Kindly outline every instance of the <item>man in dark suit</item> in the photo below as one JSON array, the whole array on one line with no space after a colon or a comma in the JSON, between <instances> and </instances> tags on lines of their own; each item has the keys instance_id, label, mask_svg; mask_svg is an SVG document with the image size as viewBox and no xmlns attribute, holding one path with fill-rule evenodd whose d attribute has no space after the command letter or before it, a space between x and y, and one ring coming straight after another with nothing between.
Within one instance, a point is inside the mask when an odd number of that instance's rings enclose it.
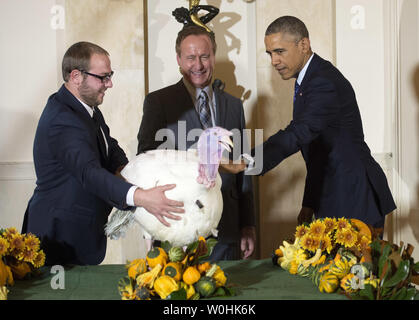
<instances>
[{"instance_id":1,"label":"man in dark suit","mask_svg":"<svg viewBox=\"0 0 419 320\"><path fill-rule=\"evenodd\" d=\"M138 153L157 148L164 148L186 150L195 144L202 129L213 126L218 126L234 131L233 142L237 143L242 141L245 119L243 107L240 100L222 91L216 86L211 86L213 71L215 64L215 56L216 46L214 34L198 26L186 26L179 32L176 43L177 60L183 77L178 83L153 92L146 96L143 109L143 116L138 136ZM250 176L246 176L242 173L238 174L221 174L222 179L223 213L218 228L218 241L210 260L227 260L240 259L240 249L245 259L253 253L255 242L255 225L252 182Z\"/></svg>"},{"instance_id":2,"label":"man in dark suit","mask_svg":"<svg viewBox=\"0 0 419 320\"><path fill-rule=\"evenodd\" d=\"M164 192L175 187L170 185L144 190L136 187L117 176L128 161L123 150L119 146L117 141L110 136L110 132L97 106L102 103L106 90L112 87L112 71L108 53L102 48L94 44L86 42L80 42L71 46L64 55L62 66L63 77L65 82L59 90L50 97L38 123L34 143L34 163L37 176L37 185L25 213L22 233L31 232L39 237L46 256L46 264L98 264L103 260L106 250L106 237L104 233L104 227L112 207L127 209L134 206L143 206L164 224L169 224L164 218L180 219L169 212L182 212L183 203L166 199Z\"/></svg>"},{"instance_id":3,"label":"man in dark suit","mask_svg":"<svg viewBox=\"0 0 419 320\"><path fill-rule=\"evenodd\" d=\"M360 114L352 86L332 64L312 52L308 32L303 22L293 16L285 16L279 18L270 24L265 33L265 45L273 66L285 81L296 77L293 115L293 119L289 125L272 136L263 144L263 164L262 175L277 166L282 160L300 150L306 163L307 173L302 208L298 217L298 222L310 221L314 213L316 218L329 217L338 217L357 218L377 228L384 227L385 216L396 208L383 171L371 155L369 148L365 142Z\"/></svg>"}]
</instances>

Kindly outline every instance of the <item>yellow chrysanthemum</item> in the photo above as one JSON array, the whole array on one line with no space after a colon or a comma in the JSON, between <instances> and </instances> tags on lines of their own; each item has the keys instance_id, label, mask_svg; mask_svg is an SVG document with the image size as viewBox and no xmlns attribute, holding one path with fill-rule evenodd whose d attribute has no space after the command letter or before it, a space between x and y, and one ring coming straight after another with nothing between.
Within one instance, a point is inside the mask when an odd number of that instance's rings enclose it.
<instances>
[{"instance_id":1,"label":"yellow chrysanthemum","mask_svg":"<svg viewBox=\"0 0 419 320\"><path fill-rule=\"evenodd\" d=\"M326 235L327 234L332 231L337 227L337 223L335 218L325 218L323 222L326 228L325 231Z\"/></svg>"},{"instance_id":2,"label":"yellow chrysanthemum","mask_svg":"<svg viewBox=\"0 0 419 320\"><path fill-rule=\"evenodd\" d=\"M18 233L18 232L16 228L12 227L6 229L2 236L8 240L11 240L13 235L19 234Z\"/></svg>"},{"instance_id":3,"label":"yellow chrysanthemum","mask_svg":"<svg viewBox=\"0 0 419 320\"><path fill-rule=\"evenodd\" d=\"M356 244L357 240L356 232L353 231L349 228L345 228L343 229L339 229L336 234L336 243L338 243L345 246L346 247L352 247Z\"/></svg>"},{"instance_id":4,"label":"yellow chrysanthemum","mask_svg":"<svg viewBox=\"0 0 419 320\"><path fill-rule=\"evenodd\" d=\"M0 258L5 255L6 255L6 252L7 254L9 248L9 244L7 240L1 237L0 238Z\"/></svg>"},{"instance_id":5,"label":"yellow chrysanthemum","mask_svg":"<svg viewBox=\"0 0 419 320\"><path fill-rule=\"evenodd\" d=\"M322 251L326 251L330 254L333 248L333 245L330 237L328 236L330 235L324 235L321 241L321 249Z\"/></svg>"},{"instance_id":6,"label":"yellow chrysanthemum","mask_svg":"<svg viewBox=\"0 0 419 320\"><path fill-rule=\"evenodd\" d=\"M304 249L314 252L318 248L319 244L319 240L309 234L306 234L301 240L301 247Z\"/></svg>"},{"instance_id":7,"label":"yellow chrysanthemum","mask_svg":"<svg viewBox=\"0 0 419 320\"><path fill-rule=\"evenodd\" d=\"M40 246L40 240L34 235L30 233L28 234L27 234L24 241L25 243L26 249L34 251L38 251Z\"/></svg>"},{"instance_id":8,"label":"yellow chrysanthemum","mask_svg":"<svg viewBox=\"0 0 419 320\"><path fill-rule=\"evenodd\" d=\"M36 257L37 256L37 252L33 250L29 250L26 248L22 251L21 258L21 259L27 262L33 263L33 261Z\"/></svg>"},{"instance_id":9,"label":"yellow chrysanthemum","mask_svg":"<svg viewBox=\"0 0 419 320\"><path fill-rule=\"evenodd\" d=\"M11 239L9 241L11 250L15 250L22 251L25 247L24 237L20 234L18 233L16 233L11 235Z\"/></svg>"},{"instance_id":10,"label":"yellow chrysanthemum","mask_svg":"<svg viewBox=\"0 0 419 320\"><path fill-rule=\"evenodd\" d=\"M35 257L32 262L32 263L35 268L39 268L43 266L45 262L45 257L46 259L45 252L44 254L43 250L40 250Z\"/></svg>"},{"instance_id":11,"label":"yellow chrysanthemum","mask_svg":"<svg viewBox=\"0 0 419 320\"><path fill-rule=\"evenodd\" d=\"M350 225L347 219L343 218L339 218L337 221L337 229L340 230L350 228Z\"/></svg>"},{"instance_id":12,"label":"yellow chrysanthemum","mask_svg":"<svg viewBox=\"0 0 419 320\"><path fill-rule=\"evenodd\" d=\"M295 238L301 238L306 234L307 234L309 230L306 226L302 225L298 226L297 225L295 236Z\"/></svg>"},{"instance_id":13,"label":"yellow chrysanthemum","mask_svg":"<svg viewBox=\"0 0 419 320\"><path fill-rule=\"evenodd\" d=\"M326 227L324 223L320 220L315 220L315 221L311 223L309 228L309 232L313 237L320 238L325 234Z\"/></svg>"}]
</instances>

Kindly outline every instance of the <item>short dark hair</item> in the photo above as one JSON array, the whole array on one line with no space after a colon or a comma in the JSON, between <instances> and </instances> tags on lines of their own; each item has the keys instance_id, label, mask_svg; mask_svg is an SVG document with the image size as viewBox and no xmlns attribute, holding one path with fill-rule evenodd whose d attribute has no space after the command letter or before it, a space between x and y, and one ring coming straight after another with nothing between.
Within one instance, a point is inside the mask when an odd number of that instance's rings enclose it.
<instances>
[{"instance_id":1,"label":"short dark hair","mask_svg":"<svg viewBox=\"0 0 419 320\"><path fill-rule=\"evenodd\" d=\"M291 35L295 37L297 42L298 41L304 38L309 38L309 34L308 30L303 22L299 19L293 16L283 16L278 18L271 23L266 30L265 35L266 36L276 33L286 33Z\"/></svg>"},{"instance_id":2,"label":"short dark hair","mask_svg":"<svg viewBox=\"0 0 419 320\"><path fill-rule=\"evenodd\" d=\"M217 46L216 44L214 32L209 32L203 28L197 25L187 25L180 31L179 32L177 36L175 49L178 56L180 56L180 51L181 53L180 47L183 40L187 37L191 35L204 35L208 36L211 41L213 48L213 52L215 55Z\"/></svg>"},{"instance_id":3,"label":"short dark hair","mask_svg":"<svg viewBox=\"0 0 419 320\"><path fill-rule=\"evenodd\" d=\"M106 50L95 44L88 42L78 42L69 47L64 55L62 62L62 75L65 82L69 80L70 73L75 69L80 70L88 71L90 67L90 59L93 54L100 54L109 56L109 54Z\"/></svg>"}]
</instances>

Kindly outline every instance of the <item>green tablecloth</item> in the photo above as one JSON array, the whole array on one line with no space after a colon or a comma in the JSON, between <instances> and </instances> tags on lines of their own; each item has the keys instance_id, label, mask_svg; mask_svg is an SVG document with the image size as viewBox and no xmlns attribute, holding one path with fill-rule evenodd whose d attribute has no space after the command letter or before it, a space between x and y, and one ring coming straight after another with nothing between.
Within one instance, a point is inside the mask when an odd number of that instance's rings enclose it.
<instances>
[{"instance_id":1,"label":"green tablecloth","mask_svg":"<svg viewBox=\"0 0 419 320\"><path fill-rule=\"evenodd\" d=\"M320 293L308 278L292 275L278 267L273 265L270 259L258 260L222 261L218 263L226 273L229 283L234 284L237 295L232 297L222 298L222 299L245 300L271 300L288 299L292 300L303 299L317 300L322 299L348 299L344 296L339 294L332 294ZM52 289L51 281L56 274L50 273L50 268L44 268L42 276L38 278L27 280L16 281L14 286L10 287L9 300L31 299L50 300L88 300L92 299L119 300L120 296L117 289L118 280L127 275L125 267L121 265L100 265L98 266L75 266L65 270L65 289Z\"/></svg>"}]
</instances>

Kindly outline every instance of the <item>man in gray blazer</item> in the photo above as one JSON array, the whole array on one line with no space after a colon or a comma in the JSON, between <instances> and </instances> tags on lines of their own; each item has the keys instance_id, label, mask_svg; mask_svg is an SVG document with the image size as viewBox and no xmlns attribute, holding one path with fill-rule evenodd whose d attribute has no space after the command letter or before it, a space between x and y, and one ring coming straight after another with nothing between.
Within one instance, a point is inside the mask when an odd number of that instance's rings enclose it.
<instances>
[{"instance_id":1,"label":"man in gray blazer","mask_svg":"<svg viewBox=\"0 0 419 320\"><path fill-rule=\"evenodd\" d=\"M176 42L177 59L183 78L177 83L148 94L145 99L143 109L143 116L138 135L138 153L157 148L163 148L185 150L194 145L197 141L200 131L208 127L218 126L234 131L233 141L236 145L236 149L230 154L239 155L245 151L237 149L246 142L243 138L243 131L245 127L245 117L242 102L238 99L221 90L215 85L211 85L215 61L216 44L214 34L198 26L189 25L184 27L179 33ZM255 223L253 197L253 190L251 176L247 176L242 173L237 174L221 173L222 181L222 192L224 205L219 227L218 242L210 259L214 261L219 260L230 260L241 259L240 250L243 258L247 258L253 253L255 245Z\"/></svg>"}]
</instances>

